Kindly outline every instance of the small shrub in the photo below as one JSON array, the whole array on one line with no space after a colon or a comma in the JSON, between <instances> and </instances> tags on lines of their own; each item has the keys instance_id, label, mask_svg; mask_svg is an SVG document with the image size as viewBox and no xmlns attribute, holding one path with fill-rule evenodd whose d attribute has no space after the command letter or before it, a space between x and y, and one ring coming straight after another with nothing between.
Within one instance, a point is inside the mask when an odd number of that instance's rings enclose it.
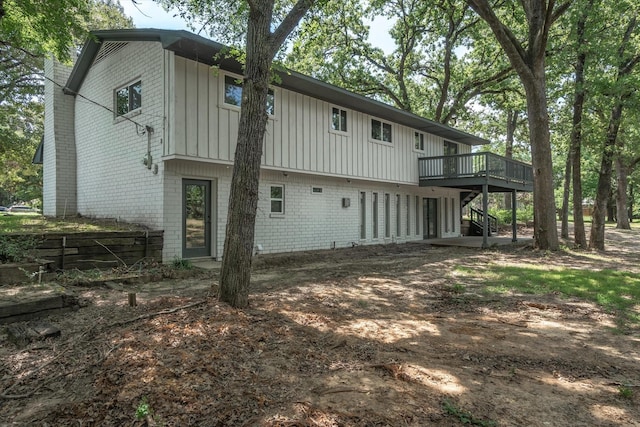
<instances>
[{"instance_id":1,"label":"small shrub","mask_svg":"<svg viewBox=\"0 0 640 427\"><path fill-rule=\"evenodd\" d=\"M179 270L190 270L194 267L191 261L187 259L184 259L176 257L173 261L172 263L172 267Z\"/></svg>"},{"instance_id":2,"label":"small shrub","mask_svg":"<svg viewBox=\"0 0 640 427\"><path fill-rule=\"evenodd\" d=\"M633 390L629 387L622 385L618 387L618 392L619 396L625 399L630 400L633 396Z\"/></svg>"},{"instance_id":3,"label":"small shrub","mask_svg":"<svg viewBox=\"0 0 640 427\"><path fill-rule=\"evenodd\" d=\"M499 225L508 225L512 224L512 211L503 209L490 209L489 213L497 218ZM519 223L525 223L533 221L533 208L531 207L516 209L516 221Z\"/></svg>"},{"instance_id":4,"label":"small shrub","mask_svg":"<svg viewBox=\"0 0 640 427\"><path fill-rule=\"evenodd\" d=\"M512 214L511 210L497 209L495 210L490 210L490 214L496 217L499 225L507 225L512 223Z\"/></svg>"},{"instance_id":5,"label":"small shrub","mask_svg":"<svg viewBox=\"0 0 640 427\"><path fill-rule=\"evenodd\" d=\"M135 415L137 420L142 420L146 418L151 415L151 409L146 397L143 397L137 407Z\"/></svg>"},{"instance_id":6,"label":"small shrub","mask_svg":"<svg viewBox=\"0 0 640 427\"><path fill-rule=\"evenodd\" d=\"M483 427L496 427L496 422L489 420L483 420L475 417L470 413L463 410L458 407L452 402L447 399L443 400L443 408L446 413L455 417L463 424L466 425L468 424Z\"/></svg>"},{"instance_id":7,"label":"small shrub","mask_svg":"<svg viewBox=\"0 0 640 427\"><path fill-rule=\"evenodd\" d=\"M4 263L21 262L33 259L33 250L37 247L41 240L35 236L25 237L27 236L0 235L0 263Z\"/></svg>"}]
</instances>

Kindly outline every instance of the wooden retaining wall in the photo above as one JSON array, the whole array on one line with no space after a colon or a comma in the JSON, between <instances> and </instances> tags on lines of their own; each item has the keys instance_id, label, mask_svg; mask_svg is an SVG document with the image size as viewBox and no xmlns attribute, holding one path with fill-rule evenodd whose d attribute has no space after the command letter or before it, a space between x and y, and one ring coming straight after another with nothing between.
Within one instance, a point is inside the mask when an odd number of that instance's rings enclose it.
<instances>
[{"instance_id":1,"label":"wooden retaining wall","mask_svg":"<svg viewBox=\"0 0 640 427\"><path fill-rule=\"evenodd\" d=\"M163 231L117 231L113 232L52 233L36 236L41 240L34 252L34 257L51 261L50 269L63 270L75 269L86 270L97 268L107 268L119 266L130 266L145 258L162 262Z\"/></svg>"}]
</instances>

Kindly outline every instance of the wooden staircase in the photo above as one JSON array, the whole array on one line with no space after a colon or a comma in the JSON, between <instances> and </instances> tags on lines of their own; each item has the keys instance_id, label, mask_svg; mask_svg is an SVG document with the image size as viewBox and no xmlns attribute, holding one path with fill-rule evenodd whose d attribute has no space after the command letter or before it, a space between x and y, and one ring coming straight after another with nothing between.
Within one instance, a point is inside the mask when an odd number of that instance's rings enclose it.
<instances>
[{"instance_id":1,"label":"wooden staircase","mask_svg":"<svg viewBox=\"0 0 640 427\"><path fill-rule=\"evenodd\" d=\"M460 197L461 195L461 208L463 208L466 206L480 194L481 192L476 190L472 190L472 191L465 192L461 192Z\"/></svg>"},{"instance_id":2,"label":"wooden staircase","mask_svg":"<svg viewBox=\"0 0 640 427\"><path fill-rule=\"evenodd\" d=\"M483 211L472 208L470 208L471 216L469 234L473 236L482 236L484 229L484 217L485 213ZM497 217L487 214L486 213L488 221L488 236L492 236L492 234L496 234L498 231Z\"/></svg>"}]
</instances>

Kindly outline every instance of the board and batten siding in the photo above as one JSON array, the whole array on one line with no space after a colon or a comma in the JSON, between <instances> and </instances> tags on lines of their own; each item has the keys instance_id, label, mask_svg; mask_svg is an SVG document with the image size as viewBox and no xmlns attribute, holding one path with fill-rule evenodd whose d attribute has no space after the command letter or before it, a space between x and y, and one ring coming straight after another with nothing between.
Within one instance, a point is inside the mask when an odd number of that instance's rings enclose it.
<instances>
[{"instance_id":1,"label":"board and batten siding","mask_svg":"<svg viewBox=\"0 0 640 427\"><path fill-rule=\"evenodd\" d=\"M274 86L275 100L275 115L268 119L262 160L262 168L401 183L414 184L418 182L418 157L443 155L443 138L425 132L425 152L414 151L414 135L415 129L392 123L392 143L374 142L369 139L371 118L384 119L348 109L348 132L344 134L330 130L332 104L279 87ZM195 61L172 55L168 63L167 77L168 125L167 140L164 146L164 155L188 159L227 163L232 163L237 139L240 109L223 103L223 90L225 72ZM471 152L471 147L459 143L459 153Z\"/></svg>"}]
</instances>

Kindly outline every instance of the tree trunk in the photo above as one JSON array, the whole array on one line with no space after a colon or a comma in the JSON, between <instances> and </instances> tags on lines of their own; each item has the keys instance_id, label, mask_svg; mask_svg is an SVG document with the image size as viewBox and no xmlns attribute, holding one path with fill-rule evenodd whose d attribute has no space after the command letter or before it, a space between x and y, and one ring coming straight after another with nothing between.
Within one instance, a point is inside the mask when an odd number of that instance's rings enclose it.
<instances>
[{"instance_id":1,"label":"tree trunk","mask_svg":"<svg viewBox=\"0 0 640 427\"><path fill-rule=\"evenodd\" d=\"M519 114L518 111L510 110L507 113L506 141L505 144L505 157L509 159L513 159L513 150L514 136L517 124ZM512 210L512 193L505 193L504 198L504 210Z\"/></svg>"},{"instance_id":2,"label":"tree trunk","mask_svg":"<svg viewBox=\"0 0 640 427\"><path fill-rule=\"evenodd\" d=\"M243 308L248 306L248 296L254 241L254 232L258 198L260 167L263 143L267 119L266 104L272 59L270 36L271 15L251 9L247 32L246 59L238 137L234 163L223 257L220 278L220 300L227 302L234 307Z\"/></svg>"},{"instance_id":3,"label":"tree trunk","mask_svg":"<svg viewBox=\"0 0 640 427\"><path fill-rule=\"evenodd\" d=\"M612 165L616 142L623 107L622 100L619 98L611 112L606 140L604 146L596 191L596 195L592 217L592 224L589 242L589 247L598 250L605 250L605 227L607 211L607 207L611 191Z\"/></svg>"},{"instance_id":4,"label":"tree trunk","mask_svg":"<svg viewBox=\"0 0 640 427\"><path fill-rule=\"evenodd\" d=\"M571 184L573 160L574 150L569 149L565 165L564 182L563 195L561 211L561 237L567 239L569 238L569 229L568 225L569 219L569 206L571 190Z\"/></svg>"},{"instance_id":5,"label":"tree trunk","mask_svg":"<svg viewBox=\"0 0 640 427\"><path fill-rule=\"evenodd\" d=\"M573 205L574 227L574 242L577 247L583 248L587 248L587 243L582 202L583 198L582 189L581 164L581 138L578 138L575 145L572 159L573 163L572 171L573 175L572 179L573 185Z\"/></svg>"},{"instance_id":6,"label":"tree trunk","mask_svg":"<svg viewBox=\"0 0 640 427\"><path fill-rule=\"evenodd\" d=\"M552 160L550 142L549 119L547 111L546 88L544 70L544 63L538 64L532 78L528 81L523 81L527 95L527 107L533 171L534 185L534 240L536 247L540 249L557 250L559 246L557 230L555 201L554 197L553 182Z\"/></svg>"},{"instance_id":7,"label":"tree trunk","mask_svg":"<svg viewBox=\"0 0 640 427\"><path fill-rule=\"evenodd\" d=\"M629 187L629 196L628 211L628 215L630 222L633 222L634 216L633 211L634 213L634 185L631 183Z\"/></svg>"},{"instance_id":8,"label":"tree trunk","mask_svg":"<svg viewBox=\"0 0 640 427\"><path fill-rule=\"evenodd\" d=\"M631 229L627 207L627 198L628 178L629 170L623 163L619 155L616 159L617 190L616 195L616 219L617 223L616 228L629 230Z\"/></svg>"},{"instance_id":9,"label":"tree trunk","mask_svg":"<svg viewBox=\"0 0 640 427\"><path fill-rule=\"evenodd\" d=\"M581 153L582 131L582 122L585 97L584 78L584 70L586 62L585 37L586 20L593 6L593 1L590 1L577 22L577 42L578 54L576 60L574 85L575 91L573 107L572 128L570 139L570 157L572 164L573 204L574 228L574 242L577 247L586 248L587 246L582 203Z\"/></svg>"},{"instance_id":10,"label":"tree trunk","mask_svg":"<svg viewBox=\"0 0 640 427\"><path fill-rule=\"evenodd\" d=\"M556 219L548 111L546 96L545 60L549 30L558 17L566 11L571 2L565 2L556 6L554 1L528 1L519 3L523 9L527 18L527 42L521 42L513 35L513 31L502 22L494 11L500 7L487 0L465 0L488 24L518 75L526 91L529 133L532 155L534 197L534 239L537 249L557 250L559 246Z\"/></svg>"},{"instance_id":11,"label":"tree trunk","mask_svg":"<svg viewBox=\"0 0 640 427\"><path fill-rule=\"evenodd\" d=\"M603 152L596 193L589 244L592 249L605 250L605 217L611 192L612 164L614 158L622 113L625 101L635 88L621 91L617 88L618 94L615 98L610 117ZM637 25L637 16L633 15L630 20L618 50L618 56L620 61L616 78L616 85L624 80L633 70L640 60L640 54L628 58L625 52Z\"/></svg>"},{"instance_id":12,"label":"tree trunk","mask_svg":"<svg viewBox=\"0 0 640 427\"><path fill-rule=\"evenodd\" d=\"M249 3L249 16L247 26L245 67L243 81L241 109L238 131L238 135L230 193L224 249L220 280L219 299L237 308L243 308L248 306L249 289L254 242L254 233L258 199L260 168L264 138L268 116L266 103L270 80L273 59L288 36L313 4L313 0L298 0L291 8L278 27L272 33L274 0L253 0Z\"/></svg>"}]
</instances>

